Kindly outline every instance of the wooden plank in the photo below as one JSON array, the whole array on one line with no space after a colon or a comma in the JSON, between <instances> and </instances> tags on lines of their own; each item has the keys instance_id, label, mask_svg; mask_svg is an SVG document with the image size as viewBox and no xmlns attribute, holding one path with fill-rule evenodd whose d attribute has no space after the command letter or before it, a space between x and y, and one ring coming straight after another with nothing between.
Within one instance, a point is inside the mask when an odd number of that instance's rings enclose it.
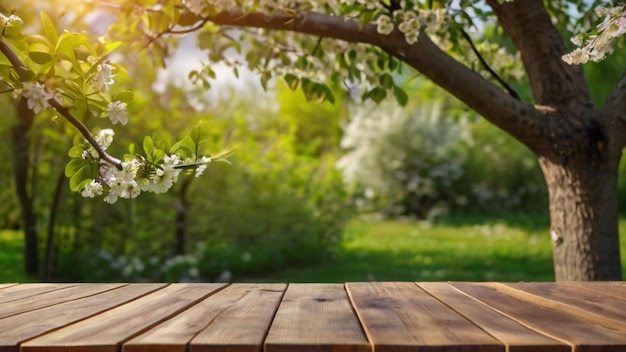
<instances>
[{"instance_id":1,"label":"wooden plank","mask_svg":"<svg viewBox=\"0 0 626 352\"><path fill-rule=\"evenodd\" d=\"M494 283L452 283L453 286L515 320L534 330L572 345L575 352L621 352L626 351L626 324L619 323L614 320L603 318L555 301L547 299L518 290L504 284Z\"/></svg>"},{"instance_id":2,"label":"wooden plank","mask_svg":"<svg viewBox=\"0 0 626 352\"><path fill-rule=\"evenodd\" d=\"M599 315L605 318L613 319L619 322L626 322L626 301L601 292L587 289L583 287L573 287L565 285L550 283L513 283L508 285L516 289L554 300L585 311L591 314Z\"/></svg>"},{"instance_id":3,"label":"wooden plank","mask_svg":"<svg viewBox=\"0 0 626 352\"><path fill-rule=\"evenodd\" d=\"M445 283L419 283L419 286L434 297L459 313L488 333L503 343L507 348L507 352L571 352L571 346L555 340L538 333L499 313L485 305L471 298L450 285Z\"/></svg>"},{"instance_id":4,"label":"wooden plank","mask_svg":"<svg viewBox=\"0 0 626 352\"><path fill-rule=\"evenodd\" d=\"M261 351L268 330L287 287L287 284L266 284L261 286L256 285L237 301L219 314L213 322L190 342L190 352L220 351L227 352L246 352ZM234 289L239 288L235 285Z\"/></svg>"},{"instance_id":5,"label":"wooden plank","mask_svg":"<svg viewBox=\"0 0 626 352\"><path fill-rule=\"evenodd\" d=\"M0 303L0 318L3 318L57 304L100 293L104 291L111 290L123 286L123 284L84 284L75 286L68 285L57 290L45 292L35 296L31 296L6 302Z\"/></svg>"},{"instance_id":6,"label":"wooden plank","mask_svg":"<svg viewBox=\"0 0 626 352\"><path fill-rule=\"evenodd\" d=\"M55 305L0 319L0 352L18 352L20 343L24 341L89 317L163 287L166 284L136 284L125 286L95 295Z\"/></svg>"},{"instance_id":7,"label":"wooden plank","mask_svg":"<svg viewBox=\"0 0 626 352\"><path fill-rule=\"evenodd\" d=\"M626 282L564 282L558 284L560 285L569 286L586 290L591 290L599 292L619 299L626 300Z\"/></svg>"},{"instance_id":8,"label":"wooden plank","mask_svg":"<svg viewBox=\"0 0 626 352\"><path fill-rule=\"evenodd\" d=\"M388 283L346 283L347 290L363 326L376 352L387 351L428 351L505 352L505 346L491 336L451 309L432 297L414 283Z\"/></svg>"},{"instance_id":9,"label":"wooden plank","mask_svg":"<svg viewBox=\"0 0 626 352\"><path fill-rule=\"evenodd\" d=\"M231 351L260 351L270 323L275 311L286 288L285 284L270 284L266 285L252 284L233 284L199 302L183 312L125 343L123 347L123 352L185 352L191 342L190 351L203 351L208 349L212 351L226 350Z\"/></svg>"},{"instance_id":10,"label":"wooden plank","mask_svg":"<svg viewBox=\"0 0 626 352\"><path fill-rule=\"evenodd\" d=\"M16 283L3 283L1 284L0 285L0 290L6 288L13 286L19 285Z\"/></svg>"},{"instance_id":11,"label":"wooden plank","mask_svg":"<svg viewBox=\"0 0 626 352\"><path fill-rule=\"evenodd\" d=\"M53 284L46 283L42 284L22 284L6 288L0 291L0 303L8 302L29 297L35 296L45 292L48 292L65 288L72 285L66 284Z\"/></svg>"},{"instance_id":12,"label":"wooden plank","mask_svg":"<svg viewBox=\"0 0 626 352\"><path fill-rule=\"evenodd\" d=\"M371 351L371 347L366 338L351 305L343 285L339 284L293 284L289 285L269 330L265 343L265 352L288 351L342 351Z\"/></svg>"},{"instance_id":13,"label":"wooden plank","mask_svg":"<svg viewBox=\"0 0 626 352\"><path fill-rule=\"evenodd\" d=\"M121 343L171 317L197 302L223 286L222 284L174 284L92 317L49 333L24 343L21 347L21 352L41 351L50 352L65 351L116 352Z\"/></svg>"}]
</instances>

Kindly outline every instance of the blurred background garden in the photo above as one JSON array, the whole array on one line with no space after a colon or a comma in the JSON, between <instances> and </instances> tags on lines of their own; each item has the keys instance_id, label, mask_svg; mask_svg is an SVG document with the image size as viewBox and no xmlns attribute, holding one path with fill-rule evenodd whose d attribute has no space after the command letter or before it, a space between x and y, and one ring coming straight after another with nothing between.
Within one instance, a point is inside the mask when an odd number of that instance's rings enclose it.
<instances>
[{"instance_id":1,"label":"blurred background garden","mask_svg":"<svg viewBox=\"0 0 626 352\"><path fill-rule=\"evenodd\" d=\"M0 190L0 281L249 281L330 282L376 280L398 280L545 281L554 279L549 229L547 193L541 172L532 153L464 108L432 85L417 76L405 82L419 98L404 108L391 101L376 105L357 103L339 88L335 104L307 102L300 92L293 92L280 83L265 93L253 79L221 88L219 95L158 77L159 72L146 72L127 130L119 138L130 144L135 133L169 139L198 125L214 150L234 150L229 157L232 164L213 163L199 179L187 174L167 195L148 195L110 205L69 191L63 169L72 139L49 115L36 119L39 130L28 155L19 155L11 143L3 143L1 168L4 187ZM33 200L33 211L39 237L40 277L25 276L22 263L23 234L14 174L22 163L28 164L28 191ZM16 133L11 96L1 96L3 108L9 118L3 119L0 132L4 141L12 141ZM626 181L621 181L619 198L626 199ZM621 231L626 234L626 220Z\"/></svg>"},{"instance_id":2,"label":"blurred background garden","mask_svg":"<svg viewBox=\"0 0 626 352\"><path fill-rule=\"evenodd\" d=\"M334 282L374 280L433 281L554 281L546 186L535 156L517 141L495 128L412 70L395 78L412 97L404 107L391 97L378 104L360 101L359 86L331 86L334 102L308 101L301 91L291 91L288 80L276 79L263 90L259 77L242 74L239 79L228 79L227 67L196 67L195 56L183 51L180 57L174 56L166 69L154 69L149 54L131 55L127 72L119 72L115 80L136 90L134 102L129 108L129 124L117 134L112 154L124 155L123 145L142 144L136 136L151 136L155 141L179 139L195 127L208 142L204 149L216 152L232 151L228 163L212 163L200 178L185 174L168 194L147 194L111 205L69 191L65 169L76 132L57 120L53 112L38 114L28 129L17 123L16 100L9 94L0 95L1 112L0 187L0 282L58 281L87 282L129 281L204 282L214 281L295 282ZM605 77L618 77L626 56L618 53L601 63L584 67L598 103L609 93L603 89ZM39 275L29 276L23 272L24 211L37 232ZM187 79L189 68L217 70L219 79L193 84ZM626 204L626 162L621 162L619 192L620 204ZM626 216L621 223L622 266L626 268ZM517 86L521 95L529 95L527 87ZM28 145L20 144L27 135Z\"/></svg>"}]
</instances>

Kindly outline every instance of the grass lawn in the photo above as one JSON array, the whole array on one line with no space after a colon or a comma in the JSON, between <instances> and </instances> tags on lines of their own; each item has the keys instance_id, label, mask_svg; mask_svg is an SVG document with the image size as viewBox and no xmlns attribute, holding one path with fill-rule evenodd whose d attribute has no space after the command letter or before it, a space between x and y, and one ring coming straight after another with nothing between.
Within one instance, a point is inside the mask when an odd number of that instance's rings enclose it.
<instances>
[{"instance_id":1,"label":"grass lawn","mask_svg":"<svg viewBox=\"0 0 626 352\"><path fill-rule=\"evenodd\" d=\"M7 230L0 230L0 282L6 283L9 282L30 282L35 281L25 276L23 272L22 256L23 248L23 237L22 232Z\"/></svg>"},{"instance_id":2,"label":"grass lawn","mask_svg":"<svg viewBox=\"0 0 626 352\"><path fill-rule=\"evenodd\" d=\"M552 255L547 220L519 217L499 221L476 218L455 218L439 221L433 225L426 222L410 221L376 221L354 220L347 227L344 241L334 257L306 268L283 270L266 277L256 277L249 281L286 282L335 282L379 280L384 281L553 281ZM23 275L21 262L22 244L21 232L0 231L0 282L23 282L34 281ZM626 219L620 221L622 262L626 274Z\"/></svg>"},{"instance_id":3,"label":"grass lawn","mask_svg":"<svg viewBox=\"0 0 626 352\"><path fill-rule=\"evenodd\" d=\"M521 218L507 221L492 221L456 218L433 225L423 222L400 222L355 220L348 226L345 240L336 258L309 268L284 271L271 277L270 281L299 282L333 282L377 280L384 281L553 281L552 255L547 223L541 224Z\"/></svg>"}]
</instances>

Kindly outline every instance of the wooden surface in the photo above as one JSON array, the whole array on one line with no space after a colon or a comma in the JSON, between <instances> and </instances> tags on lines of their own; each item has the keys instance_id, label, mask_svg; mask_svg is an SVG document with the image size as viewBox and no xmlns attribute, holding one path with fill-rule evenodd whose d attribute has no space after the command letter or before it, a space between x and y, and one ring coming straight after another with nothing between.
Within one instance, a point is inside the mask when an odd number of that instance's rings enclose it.
<instances>
[{"instance_id":1,"label":"wooden surface","mask_svg":"<svg viewBox=\"0 0 626 352\"><path fill-rule=\"evenodd\" d=\"M28 284L0 284L0 351L50 351L110 351L114 352L171 351L181 352L212 351L317 351L538 352L626 352L626 282L582 283L456 283L369 282L340 284Z\"/></svg>"}]
</instances>

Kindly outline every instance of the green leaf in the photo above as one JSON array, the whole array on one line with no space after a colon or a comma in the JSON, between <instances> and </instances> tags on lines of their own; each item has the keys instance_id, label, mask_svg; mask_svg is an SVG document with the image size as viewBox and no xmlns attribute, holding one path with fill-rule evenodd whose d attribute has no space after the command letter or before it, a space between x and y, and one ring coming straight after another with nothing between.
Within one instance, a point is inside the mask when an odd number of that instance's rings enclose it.
<instances>
[{"instance_id":1,"label":"green leaf","mask_svg":"<svg viewBox=\"0 0 626 352\"><path fill-rule=\"evenodd\" d=\"M56 46L57 43L59 38L57 30L52 20L47 14L47 13L42 11L41 14L41 18L43 30L44 34L53 46Z\"/></svg>"},{"instance_id":2,"label":"green leaf","mask_svg":"<svg viewBox=\"0 0 626 352\"><path fill-rule=\"evenodd\" d=\"M389 57L388 64L388 66L391 71L395 71L399 66L399 61L393 58L394 57Z\"/></svg>"},{"instance_id":3,"label":"green leaf","mask_svg":"<svg viewBox=\"0 0 626 352\"><path fill-rule=\"evenodd\" d=\"M393 86L393 92L394 96L399 104L403 106L407 105L408 100L408 96L406 92L401 88L397 86Z\"/></svg>"},{"instance_id":4,"label":"green leaf","mask_svg":"<svg viewBox=\"0 0 626 352\"><path fill-rule=\"evenodd\" d=\"M298 77L292 74L286 74L284 77L285 82L286 82L288 87L292 90L294 90L298 87L299 81Z\"/></svg>"},{"instance_id":5,"label":"green leaf","mask_svg":"<svg viewBox=\"0 0 626 352\"><path fill-rule=\"evenodd\" d=\"M87 164L76 171L70 178L70 189L75 192L80 191L82 186L84 185L83 181L91 178L91 165Z\"/></svg>"},{"instance_id":6,"label":"green leaf","mask_svg":"<svg viewBox=\"0 0 626 352\"><path fill-rule=\"evenodd\" d=\"M390 74L386 73L384 74L383 74L379 77L379 81L382 87L386 89L389 89L393 87L394 86L394 82L392 77Z\"/></svg>"},{"instance_id":7,"label":"green leaf","mask_svg":"<svg viewBox=\"0 0 626 352\"><path fill-rule=\"evenodd\" d=\"M261 76L261 84L264 90L267 90L267 84L268 82L271 78L272 77L271 72L267 71L265 71Z\"/></svg>"},{"instance_id":8,"label":"green leaf","mask_svg":"<svg viewBox=\"0 0 626 352\"><path fill-rule=\"evenodd\" d=\"M134 97L134 92L130 90L121 90L113 95L111 100L114 101L119 101L127 103L132 101Z\"/></svg>"},{"instance_id":9,"label":"green leaf","mask_svg":"<svg viewBox=\"0 0 626 352\"><path fill-rule=\"evenodd\" d=\"M171 149L170 152L175 154L179 156L183 160L194 157L195 153L196 146L191 137L187 136L180 141L174 144Z\"/></svg>"},{"instance_id":10,"label":"green leaf","mask_svg":"<svg viewBox=\"0 0 626 352\"><path fill-rule=\"evenodd\" d=\"M381 87L375 87L367 93L367 97L373 100L374 102L379 103L385 98L387 93L385 89Z\"/></svg>"},{"instance_id":11,"label":"green leaf","mask_svg":"<svg viewBox=\"0 0 626 352\"><path fill-rule=\"evenodd\" d=\"M82 158L83 152L85 151L85 147L82 145L77 145L70 148L70 150L68 152L68 156L75 159L79 159ZM66 173L67 171L67 166L66 168Z\"/></svg>"},{"instance_id":12,"label":"green leaf","mask_svg":"<svg viewBox=\"0 0 626 352\"><path fill-rule=\"evenodd\" d=\"M36 42L30 45L28 51L29 56L34 62L38 64L43 65L52 61L53 57L51 53L51 48L45 44Z\"/></svg>"},{"instance_id":13,"label":"green leaf","mask_svg":"<svg viewBox=\"0 0 626 352\"><path fill-rule=\"evenodd\" d=\"M150 154L154 148L155 148L153 139L149 136L146 136L143 141L143 149L146 156Z\"/></svg>"}]
</instances>

